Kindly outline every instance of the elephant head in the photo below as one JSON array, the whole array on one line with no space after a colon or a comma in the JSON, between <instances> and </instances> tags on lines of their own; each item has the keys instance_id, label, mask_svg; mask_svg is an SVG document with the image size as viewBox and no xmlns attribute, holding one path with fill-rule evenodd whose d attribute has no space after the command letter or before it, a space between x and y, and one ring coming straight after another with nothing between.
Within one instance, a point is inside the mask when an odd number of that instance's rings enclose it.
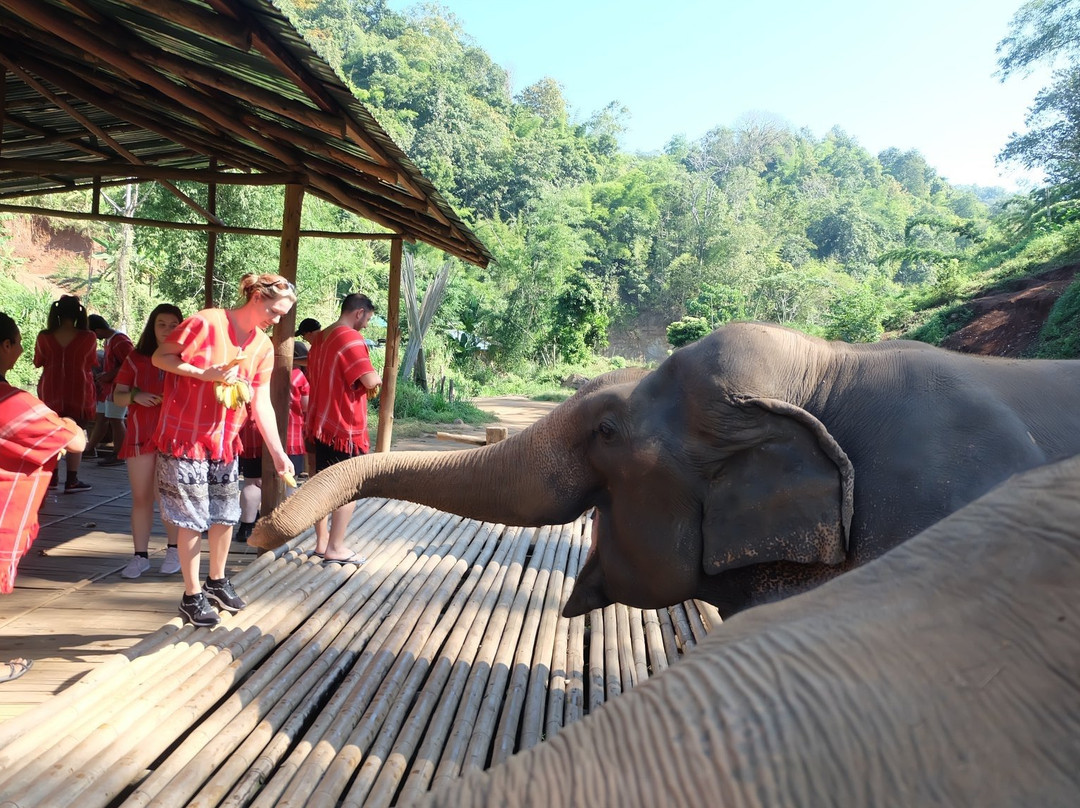
<instances>
[{"instance_id":1,"label":"elephant head","mask_svg":"<svg viewBox=\"0 0 1080 808\"><path fill-rule=\"evenodd\" d=\"M494 805L518 808L555 805L631 808L659 805L906 806L921 805L1070 806L1080 792L1080 596L1080 457L1019 476L876 560L813 591L735 615L676 664L540 744L495 767L443 785L417 804L426 808Z\"/></svg>"},{"instance_id":2,"label":"elephant head","mask_svg":"<svg viewBox=\"0 0 1080 808\"><path fill-rule=\"evenodd\" d=\"M760 587L788 579L800 583L820 580L845 563L851 526L854 473L848 457L821 422L784 389L785 379L761 385L756 362L714 337L678 351L652 373L628 369L599 376L526 431L495 445L452 452L395 452L355 458L322 471L257 525L248 543L264 548L276 547L351 498L378 496L414 501L474 519L520 525L558 524L596 508L598 535L564 612L569 617L617 601L645 608L660 607L695 596L714 601L727 614L752 602Z\"/></svg>"}]
</instances>

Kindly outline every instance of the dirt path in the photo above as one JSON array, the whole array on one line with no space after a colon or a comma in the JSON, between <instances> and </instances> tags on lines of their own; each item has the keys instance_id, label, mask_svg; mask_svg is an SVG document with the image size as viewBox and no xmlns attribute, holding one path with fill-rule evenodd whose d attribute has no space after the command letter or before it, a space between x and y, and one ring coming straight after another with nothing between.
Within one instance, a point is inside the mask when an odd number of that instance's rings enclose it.
<instances>
[{"instance_id":1,"label":"dirt path","mask_svg":"<svg viewBox=\"0 0 1080 808\"><path fill-rule=\"evenodd\" d=\"M492 422L486 425L476 427L465 424L448 424L440 427L440 431L451 433L483 437L487 426L506 426L510 435L518 433L549 412L557 406L557 402L540 402L531 400L524 396L500 396L473 399L472 403L481 410L494 416ZM466 448L472 445L456 441L439 439L432 434L427 436L412 438L392 438L391 451L420 450L418 451L445 451Z\"/></svg>"}]
</instances>

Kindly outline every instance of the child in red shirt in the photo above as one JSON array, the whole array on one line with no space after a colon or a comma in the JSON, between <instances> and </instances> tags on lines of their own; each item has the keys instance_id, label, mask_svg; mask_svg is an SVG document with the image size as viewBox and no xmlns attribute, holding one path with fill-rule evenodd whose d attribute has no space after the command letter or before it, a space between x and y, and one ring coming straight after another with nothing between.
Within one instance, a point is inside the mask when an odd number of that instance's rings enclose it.
<instances>
[{"instance_id":1,"label":"child in red shirt","mask_svg":"<svg viewBox=\"0 0 1080 808\"><path fill-rule=\"evenodd\" d=\"M151 568L148 553L156 495L155 484L157 455L154 437L157 429L164 389L165 372L153 366L152 355L183 320L181 310L173 304L158 304L150 314L138 341L116 373L112 395L115 405L127 408L127 427L117 457L126 462L132 497L131 521L134 554L120 575L125 578L136 578ZM174 574L181 569L178 552L176 526L166 521L167 549L160 570L163 574Z\"/></svg>"},{"instance_id":2,"label":"child in red shirt","mask_svg":"<svg viewBox=\"0 0 1080 808\"><path fill-rule=\"evenodd\" d=\"M33 365L43 370L38 385L38 396L46 406L62 417L70 418L81 426L92 423L95 416L95 393L93 371L96 361L97 337L88 328L87 311L76 296L66 295L53 303L49 312L46 329L39 333L35 345ZM82 450L66 454L66 469L65 494L91 490L91 485L77 479L82 457ZM54 474L49 487L57 485L58 477Z\"/></svg>"},{"instance_id":3,"label":"child in red shirt","mask_svg":"<svg viewBox=\"0 0 1080 808\"><path fill-rule=\"evenodd\" d=\"M153 364L166 372L164 399L155 440L158 449L157 478L162 519L178 526L178 544L185 589L179 613L194 625L215 625L220 618L207 599L233 614L246 606L224 574L233 528L240 515L237 458L241 445L238 434L247 411L242 405L232 410L217 400L215 385L245 382L252 388L252 413L279 475L291 475L295 472L279 437L268 385L273 365L273 346L261 329L271 326L295 306L296 294L293 285L279 275L244 276L240 285L242 305L233 309L206 309L185 320L154 353ZM209 574L202 586L199 581L200 538L205 529L210 547Z\"/></svg>"}]
</instances>

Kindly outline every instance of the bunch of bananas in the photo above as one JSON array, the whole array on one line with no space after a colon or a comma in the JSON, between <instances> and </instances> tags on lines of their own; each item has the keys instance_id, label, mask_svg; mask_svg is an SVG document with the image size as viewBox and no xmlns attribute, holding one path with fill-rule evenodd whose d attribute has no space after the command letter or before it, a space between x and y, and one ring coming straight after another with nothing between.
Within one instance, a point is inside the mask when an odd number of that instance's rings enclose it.
<instances>
[{"instance_id":1,"label":"bunch of bananas","mask_svg":"<svg viewBox=\"0 0 1080 808\"><path fill-rule=\"evenodd\" d=\"M229 409L235 410L251 401L254 393L250 384L245 378L239 378L231 383L215 382L214 386L216 400Z\"/></svg>"}]
</instances>

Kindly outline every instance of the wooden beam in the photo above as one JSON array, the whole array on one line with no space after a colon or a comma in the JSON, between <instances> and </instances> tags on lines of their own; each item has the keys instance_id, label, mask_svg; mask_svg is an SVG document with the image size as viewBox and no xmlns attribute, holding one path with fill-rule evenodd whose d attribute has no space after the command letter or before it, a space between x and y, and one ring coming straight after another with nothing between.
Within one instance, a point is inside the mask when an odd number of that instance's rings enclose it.
<instances>
[{"instance_id":1,"label":"wooden beam","mask_svg":"<svg viewBox=\"0 0 1080 808\"><path fill-rule=\"evenodd\" d=\"M247 53L251 48L252 40L250 31L233 23L228 17L207 11L189 2L176 2L176 0L155 0L151 3L130 3L131 7L148 16L154 16L178 25L182 28Z\"/></svg>"},{"instance_id":2,"label":"wooden beam","mask_svg":"<svg viewBox=\"0 0 1080 808\"><path fill-rule=\"evenodd\" d=\"M130 160L132 163L141 165L142 161L126 149L99 127L50 90L15 65L4 55L0 53L0 63L4 64L36 91L62 109L70 116L107 143L119 154ZM158 181L178 198L209 221L220 224L220 220L213 217L195 201L167 181Z\"/></svg>"},{"instance_id":3,"label":"wooden beam","mask_svg":"<svg viewBox=\"0 0 1080 808\"><path fill-rule=\"evenodd\" d=\"M260 236L281 238L281 231L277 230L197 223L173 222L108 214L96 214L31 206L13 205L0 203L0 212L46 216L75 220L94 221L172 229L194 232L212 232L236 235ZM398 233L368 233L308 230L301 230L298 236L306 238L322 238L348 240L391 240L402 238ZM115 185L127 184L121 180L110 184Z\"/></svg>"},{"instance_id":4,"label":"wooden beam","mask_svg":"<svg viewBox=\"0 0 1080 808\"><path fill-rule=\"evenodd\" d=\"M0 171L31 175L53 175L80 178L95 176L106 178L123 178L139 181L165 180L230 185L263 186L303 183L303 175L299 173L229 172L213 169L188 169L146 164L135 165L113 160L102 161L42 160L0 157Z\"/></svg>"},{"instance_id":5,"label":"wooden beam","mask_svg":"<svg viewBox=\"0 0 1080 808\"><path fill-rule=\"evenodd\" d=\"M396 385L399 363L400 331L399 327L402 249L402 241L396 238L391 244L388 298L386 316L387 326L382 383L379 406L379 422L377 428L376 453L389 451L392 437L394 404L396 395Z\"/></svg>"},{"instance_id":6,"label":"wooden beam","mask_svg":"<svg viewBox=\"0 0 1080 808\"><path fill-rule=\"evenodd\" d=\"M204 308L213 308L213 286L215 273L217 236L217 232L208 232L207 237L207 248L204 272ZM212 214L216 214L217 184L209 183L207 191L207 205ZM211 169L216 168L216 161L211 161Z\"/></svg>"},{"instance_id":7,"label":"wooden beam","mask_svg":"<svg viewBox=\"0 0 1080 808\"><path fill-rule=\"evenodd\" d=\"M291 379L296 310L296 305L275 324L272 333L275 358L270 387L271 398L277 418L278 431L283 447L286 443L291 394ZM302 185L293 184L286 187L278 273L295 285L296 278L304 189ZM263 448L261 513L266 514L273 510L283 499L284 483L277 473L270 458L268 449Z\"/></svg>"},{"instance_id":8,"label":"wooden beam","mask_svg":"<svg viewBox=\"0 0 1080 808\"><path fill-rule=\"evenodd\" d=\"M148 86L186 108L189 114L201 116L221 128L249 141L281 161L290 168L295 161L294 155L279 148L275 143L240 125L227 112L207 102L204 96L174 82L117 48L113 47L97 32L86 31L50 14L47 7L40 6L36 0L3 0L4 4L28 20L98 58L110 60L114 70Z\"/></svg>"}]
</instances>

